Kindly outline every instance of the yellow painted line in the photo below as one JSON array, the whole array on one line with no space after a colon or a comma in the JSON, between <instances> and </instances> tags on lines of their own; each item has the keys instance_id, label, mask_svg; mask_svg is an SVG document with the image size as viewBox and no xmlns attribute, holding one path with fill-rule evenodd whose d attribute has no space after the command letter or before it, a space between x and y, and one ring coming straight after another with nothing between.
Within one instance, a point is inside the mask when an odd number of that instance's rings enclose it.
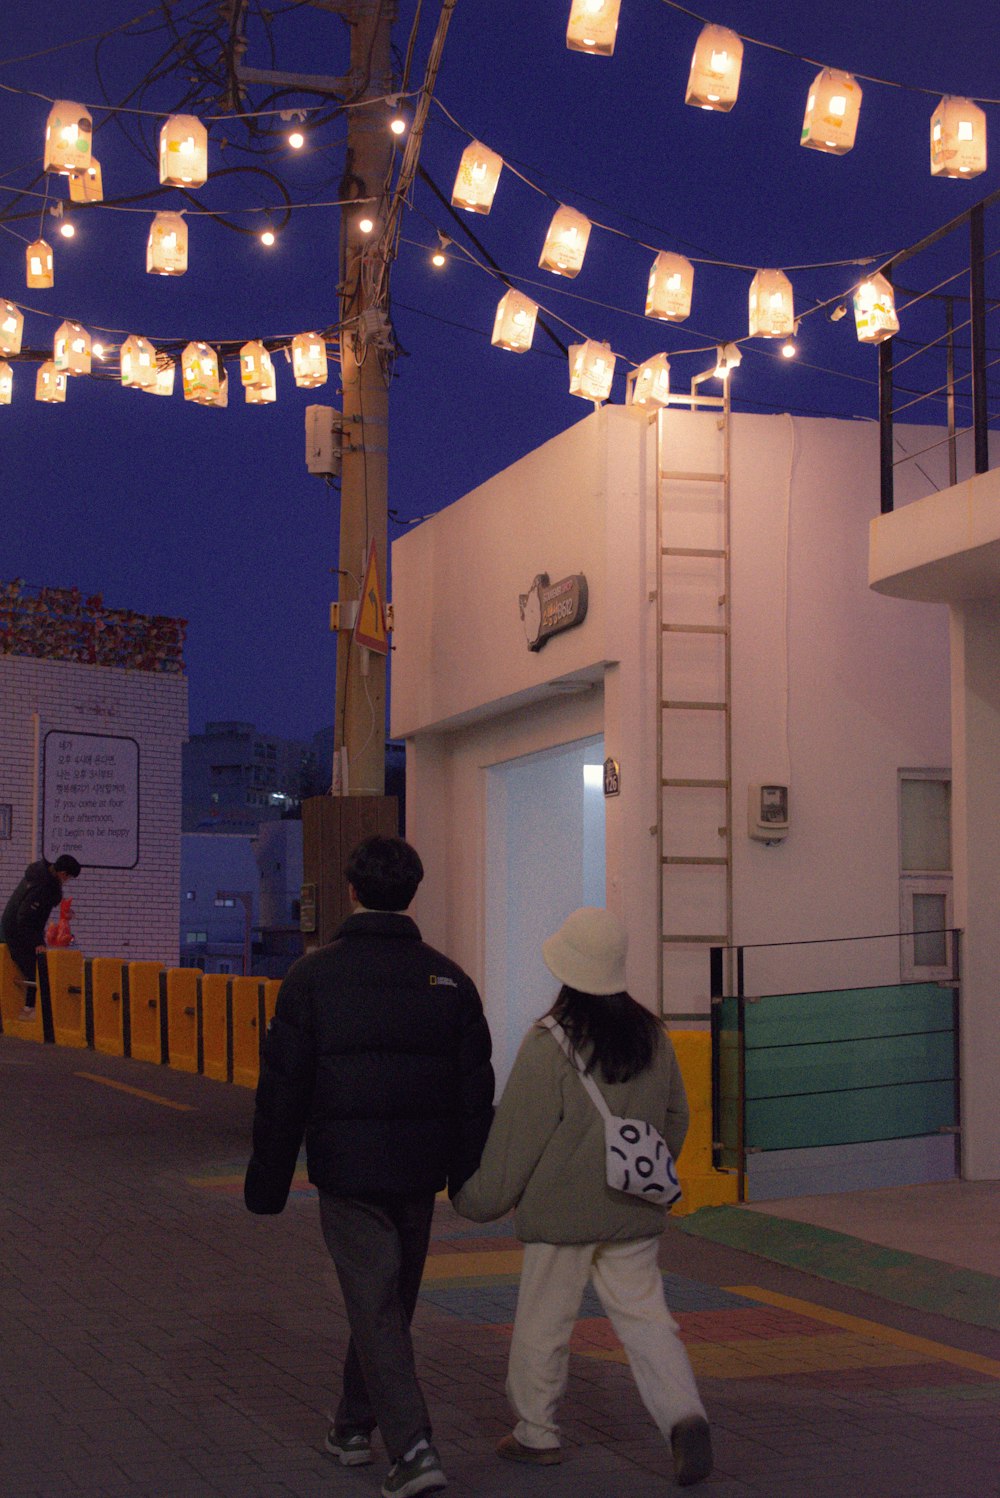
<instances>
[{"instance_id":1,"label":"yellow painted line","mask_svg":"<svg viewBox=\"0 0 1000 1498\"><path fill-rule=\"evenodd\" d=\"M196 1111L194 1105L183 1104L148 1091L131 1086L99 1075L86 1072L76 1072L76 1076L144 1099L160 1105L180 1111Z\"/></svg>"},{"instance_id":2,"label":"yellow painted line","mask_svg":"<svg viewBox=\"0 0 1000 1498\"><path fill-rule=\"evenodd\" d=\"M1000 1361L923 1338L871 1321L754 1286L727 1287L731 1293L793 1312L814 1320L918 1354L920 1360L947 1362L1000 1380Z\"/></svg>"},{"instance_id":3,"label":"yellow painted line","mask_svg":"<svg viewBox=\"0 0 1000 1498\"><path fill-rule=\"evenodd\" d=\"M824 1336L817 1335L754 1338L715 1343L684 1340L696 1376L726 1379L763 1378L785 1375L840 1371L850 1369L913 1365L927 1360L924 1353L873 1342L870 1337L862 1337L838 1330ZM621 1363L627 1362L626 1353L619 1347L590 1346L574 1342L571 1350L575 1355Z\"/></svg>"},{"instance_id":4,"label":"yellow painted line","mask_svg":"<svg viewBox=\"0 0 1000 1498\"><path fill-rule=\"evenodd\" d=\"M523 1250L519 1248L511 1250L456 1252L428 1255L423 1276L427 1280L456 1279L518 1273L522 1266Z\"/></svg>"}]
</instances>

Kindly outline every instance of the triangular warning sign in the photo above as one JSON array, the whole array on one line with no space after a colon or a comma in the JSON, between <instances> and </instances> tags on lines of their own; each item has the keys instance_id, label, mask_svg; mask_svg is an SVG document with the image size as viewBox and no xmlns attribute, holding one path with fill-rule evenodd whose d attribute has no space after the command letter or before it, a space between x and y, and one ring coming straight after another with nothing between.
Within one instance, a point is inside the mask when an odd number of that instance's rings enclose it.
<instances>
[{"instance_id":1,"label":"triangular warning sign","mask_svg":"<svg viewBox=\"0 0 1000 1498\"><path fill-rule=\"evenodd\" d=\"M388 655L388 642L381 588L379 580L375 542L374 537L371 542L354 632L354 638L356 643L382 655Z\"/></svg>"}]
</instances>

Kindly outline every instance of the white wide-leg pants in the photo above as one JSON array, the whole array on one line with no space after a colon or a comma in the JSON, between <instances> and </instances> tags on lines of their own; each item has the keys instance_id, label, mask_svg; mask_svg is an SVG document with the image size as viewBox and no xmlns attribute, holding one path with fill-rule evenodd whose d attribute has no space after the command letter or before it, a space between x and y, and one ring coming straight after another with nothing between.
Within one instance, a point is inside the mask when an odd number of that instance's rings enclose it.
<instances>
[{"instance_id":1,"label":"white wide-leg pants","mask_svg":"<svg viewBox=\"0 0 1000 1498\"><path fill-rule=\"evenodd\" d=\"M559 1446L556 1410L567 1383L570 1339L586 1283L591 1276L601 1304L625 1350L641 1399L667 1442L673 1428L682 1418L706 1415L686 1352L665 1301L661 1273L657 1265L658 1237L630 1241L576 1245L526 1244L510 1353L506 1392L517 1419L514 1434L523 1445L539 1448Z\"/></svg>"}]
</instances>

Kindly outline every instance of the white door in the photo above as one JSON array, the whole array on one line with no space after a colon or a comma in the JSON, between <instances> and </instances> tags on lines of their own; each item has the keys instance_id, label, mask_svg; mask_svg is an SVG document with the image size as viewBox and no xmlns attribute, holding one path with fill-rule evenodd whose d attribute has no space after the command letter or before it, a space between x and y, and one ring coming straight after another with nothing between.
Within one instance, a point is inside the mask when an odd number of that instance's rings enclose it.
<instances>
[{"instance_id":1,"label":"white door","mask_svg":"<svg viewBox=\"0 0 1000 1498\"><path fill-rule=\"evenodd\" d=\"M541 943L580 905L605 905L605 831L603 785L603 737L597 736L505 762L487 770L485 961L485 1002L493 1034L498 1084L505 1082L524 1033L550 1006L559 988L540 956Z\"/></svg>"}]
</instances>

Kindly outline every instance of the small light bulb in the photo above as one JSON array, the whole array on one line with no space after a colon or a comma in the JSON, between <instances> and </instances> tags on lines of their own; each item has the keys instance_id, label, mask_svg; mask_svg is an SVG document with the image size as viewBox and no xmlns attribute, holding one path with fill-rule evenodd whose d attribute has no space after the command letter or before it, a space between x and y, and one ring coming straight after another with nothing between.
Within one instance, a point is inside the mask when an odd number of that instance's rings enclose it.
<instances>
[{"instance_id":1,"label":"small light bulb","mask_svg":"<svg viewBox=\"0 0 1000 1498\"><path fill-rule=\"evenodd\" d=\"M60 226L59 233L66 238L72 238L75 234L75 227L71 220L64 220Z\"/></svg>"},{"instance_id":2,"label":"small light bulb","mask_svg":"<svg viewBox=\"0 0 1000 1498\"><path fill-rule=\"evenodd\" d=\"M782 356L786 359L794 358L797 354L797 346L792 340L788 340L783 345L781 350Z\"/></svg>"},{"instance_id":3,"label":"small light bulb","mask_svg":"<svg viewBox=\"0 0 1000 1498\"><path fill-rule=\"evenodd\" d=\"M292 149L299 150L305 145L305 135L299 130L294 130L288 136L288 144Z\"/></svg>"},{"instance_id":4,"label":"small light bulb","mask_svg":"<svg viewBox=\"0 0 1000 1498\"><path fill-rule=\"evenodd\" d=\"M374 222L370 217L366 216L360 219L358 223L358 227L361 233L366 234L370 234L374 228Z\"/></svg>"},{"instance_id":5,"label":"small light bulb","mask_svg":"<svg viewBox=\"0 0 1000 1498\"><path fill-rule=\"evenodd\" d=\"M390 121L390 129L392 133L398 136L402 136L405 132L407 127L406 120L401 116L397 115Z\"/></svg>"},{"instance_id":6,"label":"small light bulb","mask_svg":"<svg viewBox=\"0 0 1000 1498\"><path fill-rule=\"evenodd\" d=\"M276 240L276 236L273 230L269 228L262 231L260 237L261 243L269 248L274 245Z\"/></svg>"},{"instance_id":7,"label":"small light bulb","mask_svg":"<svg viewBox=\"0 0 1000 1498\"><path fill-rule=\"evenodd\" d=\"M432 265L439 268L444 266L446 263L446 257L442 250L438 250L432 255L431 260Z\"/></svg>"}]
</instances>

